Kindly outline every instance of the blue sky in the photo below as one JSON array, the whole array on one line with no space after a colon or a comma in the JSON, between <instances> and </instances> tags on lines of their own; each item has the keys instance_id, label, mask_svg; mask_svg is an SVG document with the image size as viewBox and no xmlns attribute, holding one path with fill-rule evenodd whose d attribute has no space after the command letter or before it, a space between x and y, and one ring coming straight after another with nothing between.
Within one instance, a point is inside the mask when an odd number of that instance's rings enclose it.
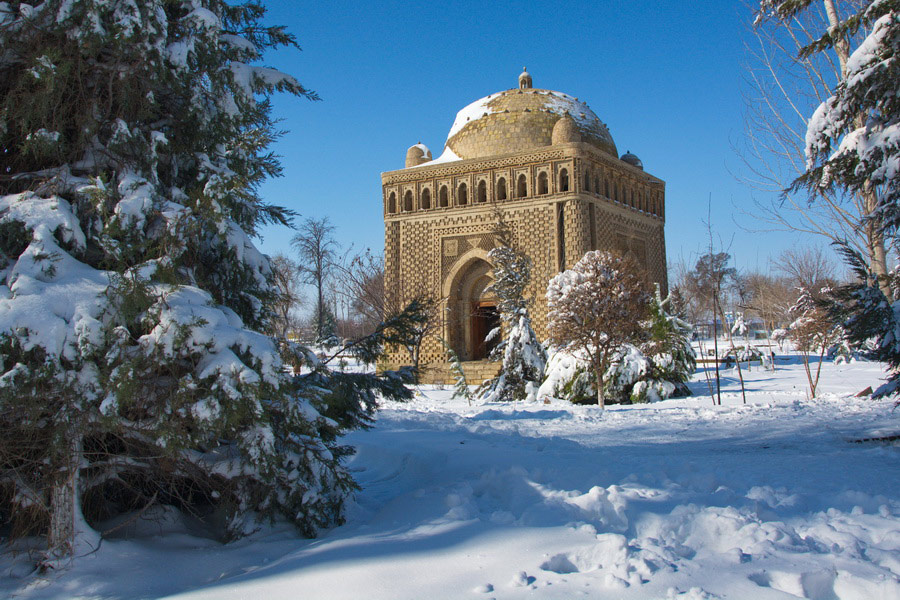
<instances>
[{"instance_id":1,"label":"blue sky","mask_svg":"<svg viewBox=\"0 0 900 600\"><path fill-rule=\"evenodd\" d=\"M728 248L741 269L765 269L767 259L790 245L822 243L793 234L744 230L765 228L741 212L770 197L740 183L733 174L743 167L732 146L743 136L742 72L751 11L739 0L543 2L298 2L278 0L267 2L269 23L285 24L296 35L303 51L283 50L268 54L265 62L290 73L321 95L321 103L283 96L274 98L274 112L287 132L274 148L282 157L285 176L263 185L265 200L297 210L304 218L328 216L337 228L336 236L343 245L383 251L383 235L379 173L403 167L406 148L420 140L438 156L457 111L476 99L514 86L522 66L527 66L536 87L563 91L586 101L609 128L621 154L628 150L640 156L647 171L667 181L667 254L670 263L682 258L691 265L708 244L705 221L709 198L716 245ZM266 253L289 252L290 230L267 228L261 246Z\"/></svg>"}]
</instances>

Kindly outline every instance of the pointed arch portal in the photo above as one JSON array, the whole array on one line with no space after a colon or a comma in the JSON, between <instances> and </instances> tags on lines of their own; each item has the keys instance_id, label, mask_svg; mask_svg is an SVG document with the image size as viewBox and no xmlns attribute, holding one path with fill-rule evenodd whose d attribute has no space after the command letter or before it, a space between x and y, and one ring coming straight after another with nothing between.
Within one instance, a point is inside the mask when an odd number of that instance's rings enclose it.
<instances>
[{"instance_id":1,"label":"pointed arch portal","mask_svg":"<svg viewBox=\"0 0 900 600\"><path fill-rule=\"evenodd\" d=\"M462 257L445 281L445 295L447 299L447 340L462 361L485 360L500 340L499 336L489 341L485 340L486 336L500 324L496 297L486 290L493 280L491 266L486 259L486 252L474 249Z\"/></svg>"}]
</instances>

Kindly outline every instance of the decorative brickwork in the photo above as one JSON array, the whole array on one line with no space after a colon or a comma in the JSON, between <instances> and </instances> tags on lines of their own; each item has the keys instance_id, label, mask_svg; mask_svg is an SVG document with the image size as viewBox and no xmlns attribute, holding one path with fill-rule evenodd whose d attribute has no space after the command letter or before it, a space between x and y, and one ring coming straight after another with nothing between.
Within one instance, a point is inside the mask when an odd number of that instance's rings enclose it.
<instances>
[{"instance_id":1,"label":"decorative brickwork","mask_svg":"<svg viewBox=\"0 0 900 600\"><path fill-rule=\"evenodd\" d=\"M534 261L533 279L527 293L532 297L532 318L537 335L543 339L547 331L545 291L548 280L562 268L570 267L589 249L613 249L632 256L647 270L649 280L667 288L664 231L664 182L642 170L639 159L619 160L609 132L584 103L560 93L525 88L500 93L483 100L485 114L474 114L469 105L459 115L448 144L463 159L415 166L382 174L382 196L385 219L385 283L387 292L401 302L427 292L441 302L439 333L424 341L421 354L425 381L451 383L441 338L448 341L462 360L471 384L496 373L497 365L483 362L485 328L491 324L491 296L486 290L492 277L487 254L497 243L492 231L498 207L511 227L513 242ZM389 353L384 367L395 367L410 362L404 350L398 349ZM425 146L417 145L406 154L411 164L428 155ZM525 195L519 195L519 178L524 175ZM403 204L408 192L412 194L411 211Z\"/></svg>"}]
</instances>

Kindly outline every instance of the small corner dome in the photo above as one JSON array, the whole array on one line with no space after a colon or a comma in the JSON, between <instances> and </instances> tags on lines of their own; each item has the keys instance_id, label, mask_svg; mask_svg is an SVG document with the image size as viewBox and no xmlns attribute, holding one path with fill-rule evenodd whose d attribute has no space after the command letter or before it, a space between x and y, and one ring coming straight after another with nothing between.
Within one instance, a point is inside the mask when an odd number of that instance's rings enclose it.
<instances>
[{"instance_id":1,"label":"small corner dome","mask_svg":"<svg viewBox=\"0 0 900 600\"><path fill-rule=\"evenodd\" d=\"M551 135L551 144L554 145L581 141L581 135L574 120L568 112L563 117L559 119L553 127Z\"/></svg>"},{"instance_id":2,"label":"small corner dome","mask_svg":"<svg viewBox=\"0 0 900 600\"><path fill-rule=\"evenodd\" d=\"M619 159L639 169L643 170L643 165L641 160L637 156L633 154L629 151L626 151Z\"/></svg>"},{"instance_id":3,"label":"small corner dome","mask_svg":"<svg viewBox=\"0 0 900 600\"><path fill-rule=\"evenodd\" d=\"M405 165L407 168L429 162L432 160L432 154L429 148L420 142L407 149Z\"/></svg>"}]
</instances>

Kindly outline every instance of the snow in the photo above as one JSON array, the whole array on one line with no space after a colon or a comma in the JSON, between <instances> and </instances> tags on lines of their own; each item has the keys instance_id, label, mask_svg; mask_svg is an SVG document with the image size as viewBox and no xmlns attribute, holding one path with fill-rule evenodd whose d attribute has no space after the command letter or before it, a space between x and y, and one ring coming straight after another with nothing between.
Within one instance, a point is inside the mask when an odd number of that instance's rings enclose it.
<instances>
[{"instance_id":1,"label":"snow","mask_svg":"<svg viewBox=\"0 0 900 600\"><path fill-rule=\"evenodd\" d=\"M421 143L418 143L412 146L412 147L420 149L422 153L422 155L426 157L431 155L431 152L429 148L425 145Z\"/></svg>"},{"instance_id":2,"label":"snow","mask_svg":"<svg viewBox=\"0 0 900 600\"><path fill-rule=\"evenodd\" d=\"M724 371L723 406L712 406L702 372L694 376L695 397L634 406L578 407L561 401L469 405L465 399L452 399L452 390L423 386L409 404L386 403L373 430L353 433L346 439L358 449L350 464L362 488L348 512L348 522L315 540L298 539L294 531L279 524L232 544L221 545L201 521L162 507L120 529L92 554L78 558L64 572L28 576L24 555L0 557L0 595L31 599L171 597L183 600L255 598L359 599L454 598L739 599L892 600L900 596L900 458L897 445L853 441L899 433L900 425L889 401L853 397L884 375L879 363L824 364L820 399L807 400L803 370L796 357L781 355L777 371L744 371L749 403L742 406L736 371Z\"/></svg>"},{"instance_id":3,"label":"snow","mask_svg":"<svg viewBox=\"0 0 900 600\"><path fill-rule=\"evenodd\" d=\"M447 145L440 156L436 159L408 168L418 168L431 166L444 163L457 161L462 159L457 155Z\"/></svg>"},{"instance_id":4,"label":"snow","mask_svg":"<svg viewBox=\"0 0 900 600\"><path fill-rule=\"evenodd\" d=\"M587 127L595 126L599 119L586 104L566 94L553 91L546 91L532 90L524 93L540 94L546 97L544 108L555 114L562 116L568 113L580 125ZM490 106L491 102L502 94L518 92L509 91L487 96L471 103L458 112L447 138L451 138L469 123L497 111Z\"/></svg>"},{"instance_id":5,"label":"snow","mask_svg":"<svg viewBox=\"0 0 900 600\"><path fill-rule=\"evenodd\" d=\"M473 102L466 106L458 112L453 124L447 137L451 138L463 128L470 121L479 119L485 114L490 114L494 111L488 106L490 101L495 95L490 95Z\"/></svg>"}]
</instances>

